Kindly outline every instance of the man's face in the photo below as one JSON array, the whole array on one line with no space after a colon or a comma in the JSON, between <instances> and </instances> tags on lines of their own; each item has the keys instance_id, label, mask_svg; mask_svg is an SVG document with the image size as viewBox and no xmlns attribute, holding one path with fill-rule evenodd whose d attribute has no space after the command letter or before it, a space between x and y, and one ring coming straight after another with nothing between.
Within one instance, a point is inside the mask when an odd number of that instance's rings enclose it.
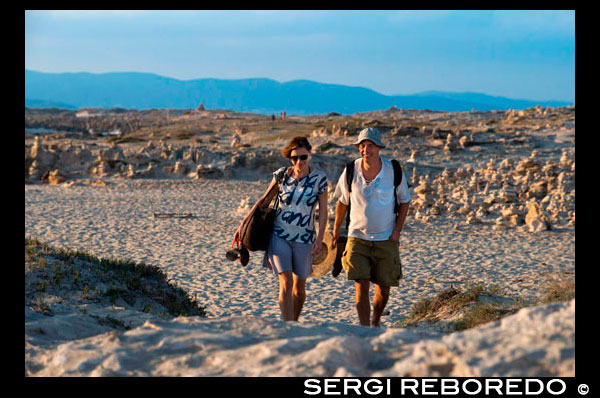
<instances>
[{"instance_id":1,"label":"man's face","mask_svg":"<svg viewBox=\"0 0 600 398\"><path fill-rule=\"evenodd\" d=\"M371 160L379 157L379 153L381 148L371 141L369 140L363 140L358 146L361 157L366 160Z\"/></svg>"}]
</instances>

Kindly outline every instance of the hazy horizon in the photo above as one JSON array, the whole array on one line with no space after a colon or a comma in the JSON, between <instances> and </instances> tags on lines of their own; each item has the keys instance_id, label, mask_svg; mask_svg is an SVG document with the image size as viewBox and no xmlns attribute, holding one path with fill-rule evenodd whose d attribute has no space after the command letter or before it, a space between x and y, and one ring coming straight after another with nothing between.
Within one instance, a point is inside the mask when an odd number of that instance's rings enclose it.
<instances>
[{"instance_id":1,"label":"hazy horizon","mask_svg":"<svg viewBox=\"0 0 600 398\"><path fill-rule=\"evenodd\" d=\"M190 82L200 80L236 81L245 80L259 80L263 79L267 80L271 80L281 84L289 83L297 81L309 81L320 84L327 85L340 85L350 87L366 88L380 94L388 96L403 96L420 95L428 93L466 94L479 94L493 96L493 95L485 92L463 91L426 90L411 93L399 94L385 94L371 88L363 86L356 86L318 81L306 79L296 79L285 81L281 81L267 77L260 77L238 78L225 79L214 77L204 77L185 79L180 79L151 72L127 71L116 71L95 73L86 71L68 72L47 72L36 70L26 69L26 71L54 74L75 74L79 73L97 75L110 74L114 73L118 74L122 73L124 74L131 73L148 74L180 81ZM546 102L555 101L563 101L565 100L561 100L538 98L511 98L498 95L497 97L509 98L509 99L534 101L538 100ZM569 102L575 103L574 99L573 101L564 101Z\"/></svg>"},{"instance_id":2,"label":"hazy horizon","mask_svg":"<svg viewBox=\"0 0 600 398\"><path fill-rule=\"evenodd\" d=\"M346 11L305 10L299 11L250 10L239 11L195 10L190 11L122 10L72 10L30 11L25 11L25 69L48 73L89 73L136 72L149 73L184 81L212 78L222 80L264 78L283 83L298 80L367 88L385 95L408 95L431 91L462 93L478 93L507 98L575 102L575 58L575 10L511 11L420 11L382 10Z\"/></svg>"}]
</instances>

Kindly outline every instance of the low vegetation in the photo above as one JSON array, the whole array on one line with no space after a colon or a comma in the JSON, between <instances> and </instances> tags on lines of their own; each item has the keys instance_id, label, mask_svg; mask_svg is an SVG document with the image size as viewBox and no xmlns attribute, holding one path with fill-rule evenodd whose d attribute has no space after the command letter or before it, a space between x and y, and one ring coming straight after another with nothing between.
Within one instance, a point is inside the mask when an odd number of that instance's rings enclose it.
<instances>
[{"instance_id":1,"label":"low vegetation","mask_svg":"<svg viewBox=\"0 0 600 398\"><path fill-rule=\"evenodd\" d=\"M177 286L167 279L167 275L157 266L120 259L100 258L85 252L63 248L54 248L33 238L25 237L25 304L34 311L47 315L54 315L49 299L58 304L69 303L81 306L92 303L110 306L117 305L162 316L198 316L205 317L207 314L204 308L182 288ZM105 323L119 324L110 319L101 319Z\"/></svg>"},{"instance_id":2,"label":"low vegetation","mask_svg":"<svg viewBox=\"0 0 600 398\"><path fill-rule=\"evenodd\" d=\"M452 331L459 331L471 328L499 320L504 317L515 313L522 308L539 304L570 300L575 298L575 285L573 279L552 282L547 289L546 295L534 302L527 302L526 300L503 297L497 287L486 288L480 285L471 285L463 290L452 287L439 293L434 298L425 298L414 304L408 317L395 325L401 327L414 326L422 322L437 322L443 320L450 320Z\"/></svg>"},{"instance_id":3,"label":"low vegetation","mask_svg":"<svg viewBox=\"0 0 600 398\"><path fill-rule=\"evenodd\" d=\"M551 302L566 301L575 298L575 283L573 279L555 281L550 284L546 290L546 295L541 299L540 303L547 303Z\"/></svg>"}]
</instances>

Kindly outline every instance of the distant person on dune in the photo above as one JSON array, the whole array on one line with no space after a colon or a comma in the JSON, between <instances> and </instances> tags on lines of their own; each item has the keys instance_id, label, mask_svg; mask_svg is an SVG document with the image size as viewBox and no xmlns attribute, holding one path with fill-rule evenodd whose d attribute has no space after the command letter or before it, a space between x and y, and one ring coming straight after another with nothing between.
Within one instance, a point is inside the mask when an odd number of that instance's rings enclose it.
<instances>
[{"instance_id":1,"label":"distant person on dune","mask_svg":"<svg viewBox=\"0 0 600 398\"><path fill-rule=\"evenodd\" d=\"M276 194L279 195L278 207L273 230L266 254L266 265L279 276L279 305L284 321L298 321L306 296L305 286L307 277L312 273L312 259L321 251L327 220L327 177L324 172L310 166L311 146L306 137L293 137L282 151L283 156L291 161L292 167L283 167L273 172L273 178L267 190L250 211L234 234L234 240L238 240L243 229L257 206L267 207ZM319 203L319 230L316 231L314 219L315 205ZM279 189L268 195L272 187L279 182Z\"/></svg>"},{"instance_id":2,"label":"distant person on dune","mask_svg":"<svg viewBox=\"0 0 600 398\"><path fill-rule=\"evenodd\" d=\"M333 235L333 246L337 245L340 240L340 228L349 210L348 237L341 263L348 279L355 281L355 302L360 324L364 326L380 327L380 318L387 304L391 286L398 286L402 273L399 251L399 241L409 206L410 196L406 179L399 165L380 156L380 150L386 146L381 140L381 133L375 128L367 128L362 130L354 144L359 150L361 157L349 163L340 176L336 187L335 196L338 200L336 207ZM372 318L369 294L371 282L375 285ZM348 169L353 174L347 179Z\"/></svg>"}]
</instances>

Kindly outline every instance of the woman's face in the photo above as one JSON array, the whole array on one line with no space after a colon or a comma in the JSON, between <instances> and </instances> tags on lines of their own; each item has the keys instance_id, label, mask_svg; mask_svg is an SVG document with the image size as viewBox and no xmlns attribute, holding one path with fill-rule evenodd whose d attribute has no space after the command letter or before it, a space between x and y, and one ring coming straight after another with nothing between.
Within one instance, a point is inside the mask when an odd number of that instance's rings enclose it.
<instances>
[{"instance_id":1,"label":"woman's face","mask_svg":"<svg viewBox=\"0 0 600 398\"><path fill-rule=\"evenodd\" d=\"M307 169L309 164L310 156L310 152L305 148L296 148L290 152L290 160L295 169L299 171Z\"/></svg>"}]
</instances>

